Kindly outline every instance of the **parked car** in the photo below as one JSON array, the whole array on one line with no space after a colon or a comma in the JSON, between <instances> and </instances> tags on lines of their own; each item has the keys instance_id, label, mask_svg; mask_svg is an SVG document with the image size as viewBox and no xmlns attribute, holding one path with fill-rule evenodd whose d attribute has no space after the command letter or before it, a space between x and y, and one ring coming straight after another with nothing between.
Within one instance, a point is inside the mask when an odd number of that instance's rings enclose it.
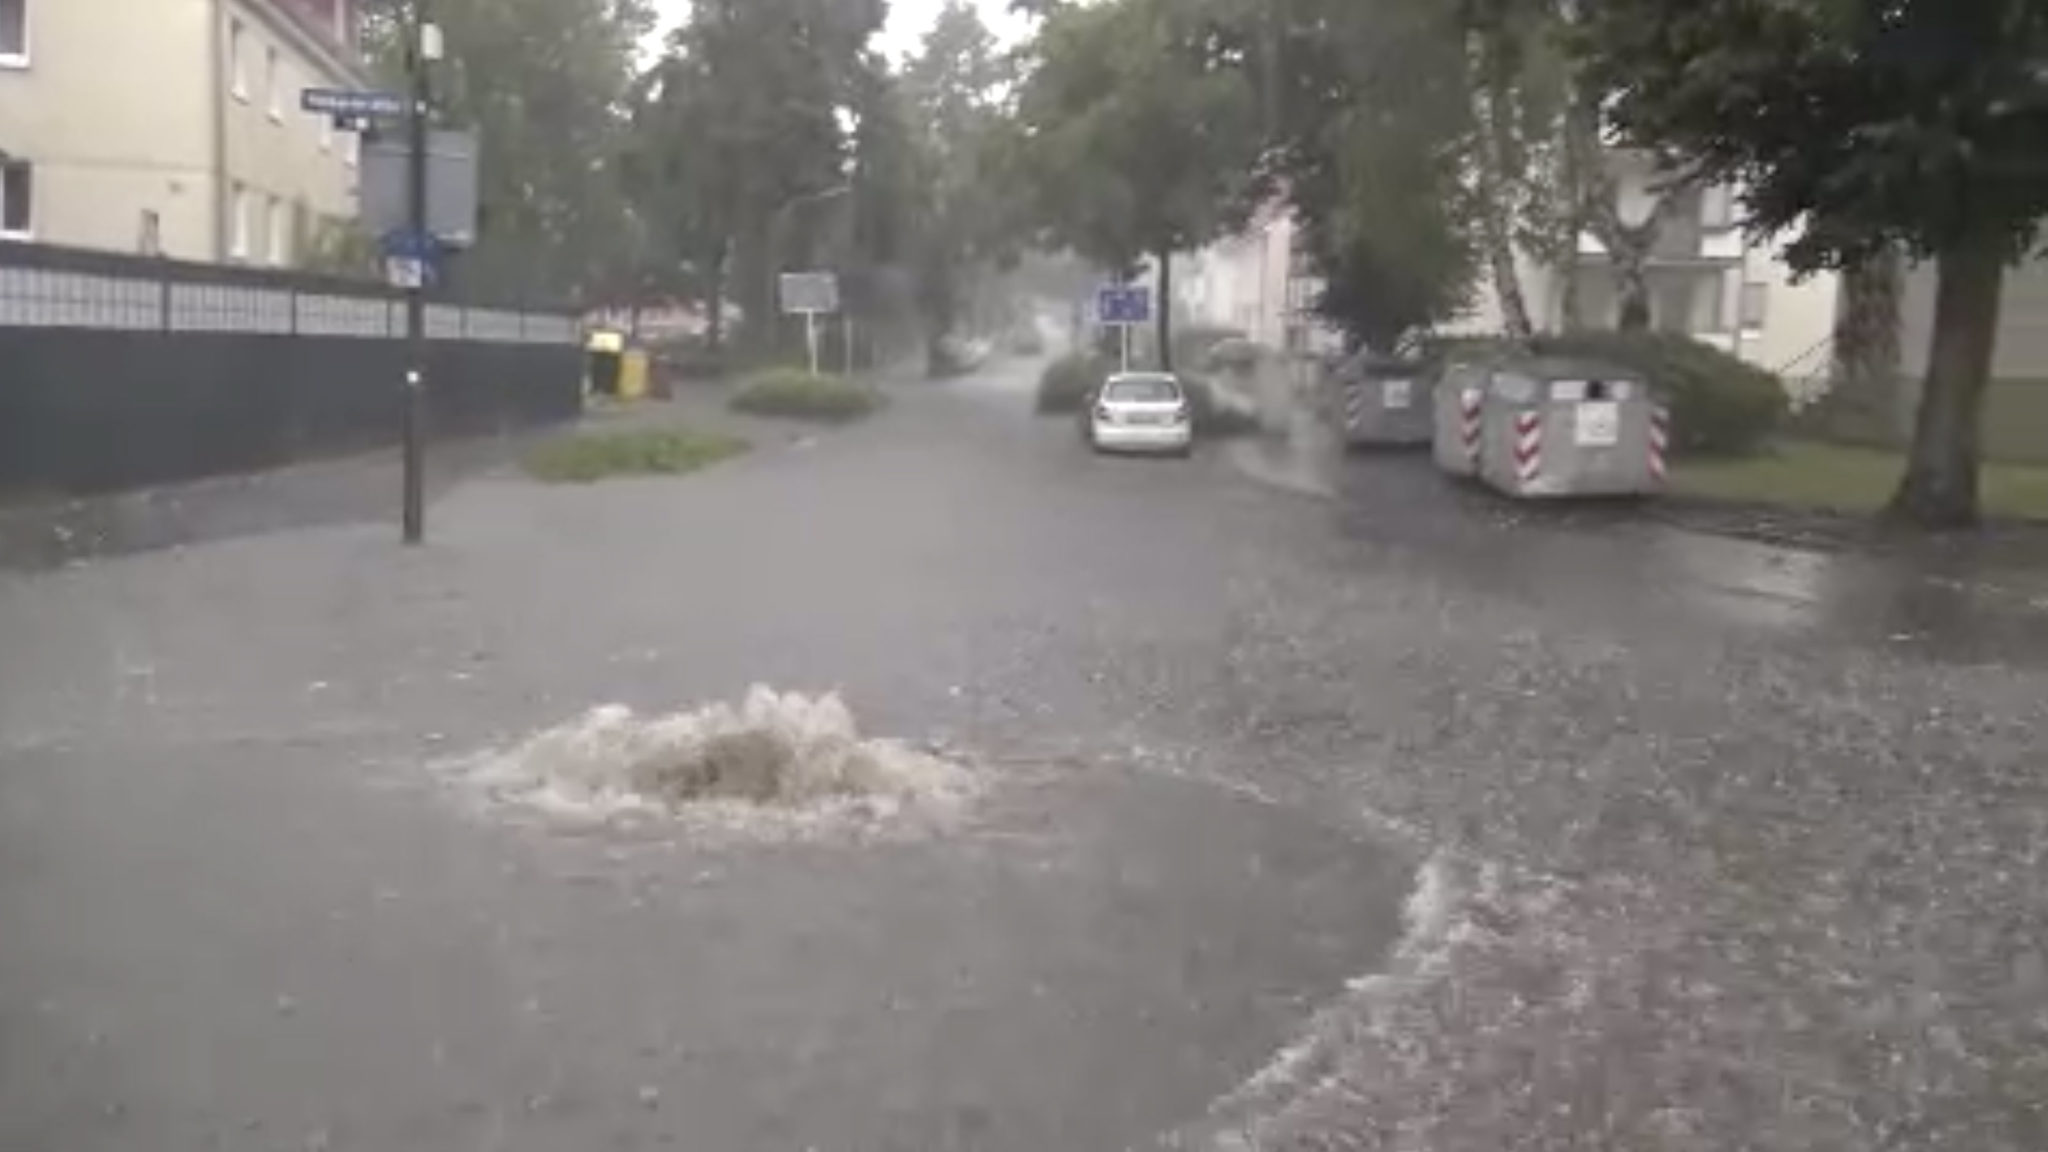
<instances>
[{"instance_id":1,"label":"parked car","mask_svg":"<svg viewBox=\"0 0 2048 1152\"><path fill-rule=\"evenodd\" d=\"M1158 452L1185 456L1192 451L1194 439L1192 406L1187 392L1178 378L1168 373L1136 372L1111 375L1083 410L1084 432L1088 444L1096 451Z\"/></svg>"}]
</instances>

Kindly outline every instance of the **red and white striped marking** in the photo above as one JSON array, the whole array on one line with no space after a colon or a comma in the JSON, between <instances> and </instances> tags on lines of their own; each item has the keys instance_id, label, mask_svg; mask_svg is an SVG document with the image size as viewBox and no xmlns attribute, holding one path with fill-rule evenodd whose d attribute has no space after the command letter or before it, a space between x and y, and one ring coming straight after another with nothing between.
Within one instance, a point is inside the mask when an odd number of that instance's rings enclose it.
<instances>
[{"instance_id":1,"label":"red and white striped marking","mask_svg":"<svg viewBox=\"0 0 2048 1152\"><path fill-rule=\"evenodd\" d=\"M1668 468L1667 463L1670 419L1668 410L1662 407L1655 407L1651 413L1648 443L1648 469L1653 480L1661 484L1666 480Z\"/></svg>"},{"instance_id":2,"label":"red and white striped marking","mask_svg":"<svg viewBox=\"0 0 2048 1152\"><path fill-rule=\"evenodd\" d=\"M1476 469L1481 455L1483 424L1483 392L1478 389L1466 389L1460 392L1461 438L1468 462Z\"/></svg>"},{"instance_id":3,"label":"red and white striped marking","mask_svg":"<svg viewBox=\"0 0 2048 1152\"><path fill-rule=\"evenodd\" d=\"M1542 469L1543 441L1542 415L1537 412L1517 413L1515 425L1516 438L1514 453L1518 480L1525 486L1539 479Z\"/></svg>"}]
</instances>

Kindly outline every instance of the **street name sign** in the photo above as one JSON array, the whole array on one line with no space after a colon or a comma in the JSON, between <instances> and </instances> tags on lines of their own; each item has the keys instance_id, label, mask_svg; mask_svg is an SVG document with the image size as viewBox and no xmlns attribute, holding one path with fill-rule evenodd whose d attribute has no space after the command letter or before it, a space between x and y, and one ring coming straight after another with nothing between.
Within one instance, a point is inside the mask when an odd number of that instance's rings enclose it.
<instances>
[{"instance_id":1,"label":"street name sign","mask_svg":"<svg viewBox=\"0 0 2048 1152\"><path fill-rule=\"evenodd\" d=\"M404 97L396 93L326 89L304 89L301 94L302 110L341 118L400 117L407 112L407 103Z\"/></svg>"}]
</instances>

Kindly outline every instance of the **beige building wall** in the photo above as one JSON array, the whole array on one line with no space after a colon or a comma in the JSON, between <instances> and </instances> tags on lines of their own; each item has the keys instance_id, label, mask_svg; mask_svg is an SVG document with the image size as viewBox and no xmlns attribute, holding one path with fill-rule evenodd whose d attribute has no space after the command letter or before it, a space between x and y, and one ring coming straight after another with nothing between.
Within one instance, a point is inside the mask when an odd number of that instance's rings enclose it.
<instances>
[{"instance_id":1,"label":"beige building wall","mask_svg":"<svg viewBox=\"0 0 2048 1152\"><path fill-rule=\"evenodd\" d=\"M359 87L364 82L332 46L262 0L29 0L29 53L25 65L0 64L0 152L32 165L34 208L28 239L46 243L205 261L233 259L239 190L250 262L293 261L302 254L297 219L353 218L355 186L351 138L323 130L320 119L298 112L299 89L310 86ZM235 28L239 27L246 98L236 98L227 70ZM291 237L280 251L268 243L272 218L283 220ZM275 54L278 115L272 117L268 84Z\"/></svg>"},{"instance_id":2,"label":"beige building wall","mask_svg":"<svg viewBox=\"0 0 2048 1152\"><path fill-rule=\"evenodd\" d=\"M33 214L29 239L135 253L144 247L147 215L154 212L164 249L174 256L209 259L213 249L207 47L211 0L159 0L139 7L133 0L29 0L26 66L0 66L0 150L33 166Z\"/></svg>"},{"instance_id":3,"label":"beige building wall","mask_svg":"<svg viewBox=\"0 0 2048 1152\"><path fill-rule=\"evenodd\" d=\"M265 0L222 0L221 26L223 70L223 160L228 180L224 198L225 258L259 264L296 264L321 224L355 216L357 141L353 133L334 131L331 120L300 111L300 94L305 88L356 88L366 86L356 71L345 64L331 46Z\"/></svg>"}]
</instances>

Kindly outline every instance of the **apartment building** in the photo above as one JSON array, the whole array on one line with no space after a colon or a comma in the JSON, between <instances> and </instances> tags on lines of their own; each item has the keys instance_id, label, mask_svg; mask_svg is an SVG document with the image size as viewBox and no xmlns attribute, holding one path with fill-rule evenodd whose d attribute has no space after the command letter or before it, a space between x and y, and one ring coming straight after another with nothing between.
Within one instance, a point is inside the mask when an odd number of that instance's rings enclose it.
<instances>
[{"instance_id":1,"label":"apartment building","mask_svg":"<svg viewBox=\"0 0 2048 1152\"><path fill-rule=\"evenodd\" d=\"M297 264L325 230L356 215L357 140L325 119L299 111L299 93L307 87L361 88L368 84L357 50L356 0L0 0L0 238L196 260L286 266Z\"/></svg>"},{"instance_id":2,"label":"apartment building","mask_svg":"<svg viewBox=\"0 0 2048 1152\"><path fill-rule=\"evenodd\" d=\"M1244 231L1176 261L1177 306L1187 319L1206 325L1241 330L1253 341L1271 348L1302 352L1326 351L1341 344L1341 336L1319 319L1313 308L1323 288L1302 248L1297 220L1278 201L1258 212Z\"/></svg>"}]
</instances>

